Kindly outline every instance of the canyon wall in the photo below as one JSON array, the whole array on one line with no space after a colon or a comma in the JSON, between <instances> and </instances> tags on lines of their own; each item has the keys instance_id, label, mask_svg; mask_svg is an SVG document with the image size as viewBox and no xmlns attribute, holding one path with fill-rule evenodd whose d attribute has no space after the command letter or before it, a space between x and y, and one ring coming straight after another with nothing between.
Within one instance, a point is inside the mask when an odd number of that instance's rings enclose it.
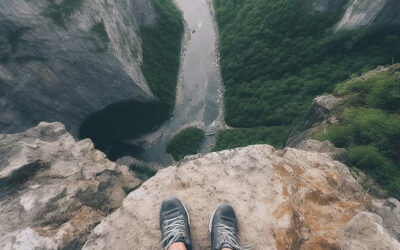
<instances>
[{"instance_id":1,"label":"canyon wall","mask_svg":"<svg viewBox=\"0 0 400 250\"><path fill-rule=\"evenodd\" d=\"M80 125L87 116L100 110L111 104L129 100L148 101L154 98L141 71L142 55L140 31L140 25L153 25L157 16L156 11L149 0L90 0L65 0L61 1L45 0L32 1L26 0L6 0L0 2L0 84L0 132L5 133L19 132L34 126L41 121L58 121L63 123L72 134L76 136Z\"/></svg>"},{"instance_id":2,"label":"canyon wall","mask_svg":"<svg viewBox=\"0 0 400 250\"><path fill-rule=\"evenodd\" d=\"M344 13L337 25L336 29L339 30L351 29L368 26L385 26L400 25L400 2L397 0L318 0L314 2L313 6L316 11L321 12L343 11Z\"/></svg>"}]
</instances>

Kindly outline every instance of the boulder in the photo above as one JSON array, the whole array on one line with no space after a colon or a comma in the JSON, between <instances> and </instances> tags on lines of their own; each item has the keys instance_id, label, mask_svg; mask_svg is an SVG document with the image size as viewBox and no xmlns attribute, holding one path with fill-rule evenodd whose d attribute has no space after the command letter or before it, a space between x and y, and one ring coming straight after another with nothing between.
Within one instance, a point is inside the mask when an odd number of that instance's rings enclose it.
<instances>
[{"instance_id":1,"label":"boulder","mask_svg":"<svg viewBox=\"0 0 400 250\"><path fill-rule=\"evenodd\" d=\"M161 170L138 189L129 194L121 207L101 222L90 235L83 249L159 249L161 238L159 230L159 210L163 199L171 195L178 196L185 204L191 217L191 231L194 249L209 249L210 239L208 228L209 219L216 206L221 202L229 202L235 208L239 223L239 237L242 244L252 245L254 249L372 249L380 243L389 249L398 249L399 243L398 231L393 230L393 225L399 225L399 212L396 199L388 205L386 201L377 202L367 194L354 178L346 166L324 154L289 148L284 150L277 150L267 145L257 145L241 148L188 157L176 164ZM365 225L373 225L376 229L363 230ZM381 217L390 213L390 221Z\"/></svg>"},{"instance_id":2,"label":"boulder","mask_svg":"<svg viewBox=\"0 0 400 250\"><path fill-rule=\"evenodd\" d=\"M106 216L119 207L125 197L125 193L122 189L123 185L130 189L137 187L141 183L129 170L126 166L121 166L107 160L104 154L93 147L93 143L88 139L77 141L68 133L63 125L59 123L48 123L42 122L38 126L19 134L0 134L0 249L59 249L64 248L75 249L79 248L84 244L87 234Z\"/></svg>"}]
</instances>

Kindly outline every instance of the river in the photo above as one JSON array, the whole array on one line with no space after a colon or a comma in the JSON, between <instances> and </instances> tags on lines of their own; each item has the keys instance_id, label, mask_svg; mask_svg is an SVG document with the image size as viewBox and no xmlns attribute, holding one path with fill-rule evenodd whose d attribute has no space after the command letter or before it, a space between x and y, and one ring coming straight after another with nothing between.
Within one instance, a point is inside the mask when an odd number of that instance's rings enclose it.
<instances>
[{"instance_id":1,"label":"river","mask_svg":"<svg viewBox=\"0 0 400 250\"><path fill-rule=\"evenodd\" d=\"M130 142L132 144L139 144L143 150L134 155L137 159L147 162L152 162L166 166L171 164L172 160L168 156L165 151L165 146L170 138L184 128L191 126L195 126L203 128L207 135L205 140L201 148L200 152L209 152L215 141L215 128L221 124L222 116L222 104L223 88L218 66L217 37L211 9L207 0L175 0L178 7L182 10L186 24L185 42L183 44L180 74L177 90L177 97L175 107L172 118L161 126L157 131Z\"/></svg>"}]
</instances>

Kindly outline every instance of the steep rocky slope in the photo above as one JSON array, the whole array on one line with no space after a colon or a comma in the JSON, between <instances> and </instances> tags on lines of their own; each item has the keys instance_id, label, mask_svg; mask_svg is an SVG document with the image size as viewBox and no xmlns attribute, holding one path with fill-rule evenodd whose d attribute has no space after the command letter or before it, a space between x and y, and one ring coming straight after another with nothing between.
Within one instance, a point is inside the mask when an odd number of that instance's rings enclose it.
<instances>
[{"instance_id":1,"label":"steep rocky slope","mask_svg":"<svg viewBox=\"0 0 400 250\"><path fill-rule=\"evenodd\" d=\"M341 102L343 98L336 97L333 95L327 95L321 96L315 98L310 108L302 120L291 132L286 143L286 146L291 147L296 147L303 142L312 137L312 134L322 126L330 124L333 124L338 122L337 118L332 114L332 110Z\"/></svg>"},{"instance_id":2,"label":"steep rocky slope","mask_svg":"<svg viewBox=\"0 0 400 250\"><path fill-rule=\"evenodd\" d=\"M141 38L138 33L140 25L152 25L158 15L149 0L107 0L64 0L60 1L48 0L31 1L27 0L5 0L0 3L0 131L4 133L19 132L34 126L41 121L58 121L64 123L69 131L77 135L79 125L87 116L102 109L110 104L128 100L152 100L153 96L145 80L140 67L142 60Z\"/></svg>"},{"instance_id":3,"label":"steep rocky slope","mask_svg":"<svg viewBox=\"0 0 400 250\"><path fill-rule=\"evenodd\" d=\"M367 106L365 103L357 103L357 101L351 101L352 98L357 97L363 99L365 94L372 90L368 90L371 83L367 82L375 77L382 76L382 79L378 79L372 80L372 85L379 86L381 82L387 78L384 74L386 73L393 74L400 72L400 63L388 66L380 66L370 71L363 74L359 77L350 79L342 83L349 85L353 81L359 81L362 83L357 87L348 87L348 89L353 89L355 93L345 95L336 93L332 94L319 96L314 99L311 106L303 118L291 132L286 142L286 146L291 147L296 147L302 142L315 136L318 132L326 130L331 125L337 124L340 122L337 116L340 115L342 110L338 111L338 109L346 105L350 107ZM396 82L393 86L388 86L386 92L381 93L375 89L376 95L381 94L383 99L400 99L396 96L398 85ZM392 113L398 113L399 107L395 100L394 102L389 105L395 111ZM374 105L369 104L372 108L378 108L380 107L372 107Z\"/></svg>"},{"instance_id":4,"label":"steep rocky slope","mask_svg":"<svg viewBox=\"0 0 400 250\"><path fill-rule=\"evenodd\" d=\"M161 171L128 196L124 201L122 207L101 222L93 231L83 249L126 249L130 247L137 249L158 249L160 240L158 213L162 200L169 195L175 195L184 201L191 216L191 226L195 249L209 249L210 243L208 228L209 217L220 202L230 202L235 208L239 219L240 239L242 243L251 245L257 249L399 249L400 204L396 199L377 200L370 197L355 180L346 166L328 157L328 155L294 149L278 150L266 145L257 145L243 148L193 156Z\"/></svg>"},{"instance_id":5,"label":"steep rocky slope","mask_svg":"<svg viewBox=\"0 0 400 250\"><path fill-rule=\"evenodd\" d=\"M397 0L379 0L381 1L373 0L349 0L348 4L344 15L338 24L337 29L352 29L363 26L368 26L372 25L383 26L400 25L400 16L397 14L400 13L400 2Z\"/></svg>"},{"instance_id":6,"label":"steep rocky slope","mask_svg":"<svg viewBox=\"0 0 400 250\"><path fill-rule=\"evenodd\" d=\"M0 134L0 248L5 250L14 249L77 249L84 244L87 235L95 225L111 212L120 206L125 194L121 187L134 188L141 183L125 166L121 166L107 160L103 153L93 148L93 143L89 140L75 141L61 123L43 123L23 133L6 135Z\"/></svg>"},{"instance_id":7,"label":"steep rocky slope","mask_svg":"<svg viewBox=\"0 0 400 250\"><path fill-rule=\"evenodd\" d=\"M342 162L362 170L371 178L370 183L365 183L376 194L380 196L386 194L373 185L372 179L383 187L394 197L399 197L399 189L400 171L398 171L399 162L400 114L400 63L374 69L358 77L353 77L337 85L333 95L320 96L315 99L310 109L299 124L292 131L287 142L287 146L320 151L326 151ZM325 141L323 147L320 142L312 139L328 140L333 143Z\"/></svg>"},{"instance_id":8,"label":"steep rocky slope","mask_svg":"<svg viewBox=\"0 0 400 250\"><path fill-rule=\"evenodd\" d=\"M314 8L316 11L323 12L344 11L344 14L337 25L337 29L352 29L360 27L373 25L384 26L396 25L400 24L400 18L398 14L400 11L400 2L396 0L323 0L314 1Z\"/></svg>"}]
</instances>

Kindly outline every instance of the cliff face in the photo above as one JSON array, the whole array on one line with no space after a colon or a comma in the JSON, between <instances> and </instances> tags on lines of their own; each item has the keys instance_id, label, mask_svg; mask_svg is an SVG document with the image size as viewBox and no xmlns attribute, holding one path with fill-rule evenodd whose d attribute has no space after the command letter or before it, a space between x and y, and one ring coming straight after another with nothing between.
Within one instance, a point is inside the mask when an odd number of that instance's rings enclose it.
<instances>
[{"instance_id":1,"label":"cliff face","mask_svg":"<svg viewBox=\"0 0 400 250\"><path fill-rule=\"evenodd\" d=\"M88 115L100 110L110 104L128 100L150 100L154 98L147 85L140 68L142 60L141 38L138 33L140 25L152 25L156 17L156 12L149 0L110 0L106 1L96 0L64 0L60 1L46 0L31 1L27 0L6 0L0 2L0 74L0 131L4 133L19 132L34 126L41 121L60 121L76 136L80 124Z\"/></svg>"},{"instance_id":2,"label":"cliff face","mask_svg":"<svg viewBox=\"0 0 400 250\"><path fill-rule=\"evenodd\" d=\"M332 159L325 154L304 151L296 149L278 150L266 145L259 145L189 157L175 165L159 171L157 175L146 182L124 200L122 207L101 222L93 231L83 249L124 249L131 247L138 249L158 249L161 238L159 230L159 211L162 200L169 195L175 195L184 202L191 216L191 229L195 249L209 249L210 236L207 230L210 216L217 205L223 201L231 203L236 209L239 222L239 236L242 244L250 244L257 249L399 249L400 203L395 199L375 200L366 193L353 177L346 166Z\"/></svg>"},{"instance_id":3,"label":"cliff face","mask_svg":"<svg viewBox=\"0 0 400 250\"><path fill-rule=\"evenodd\" d=\"M340 22L338 24L337 29L351 29L364 26L376 25L381 26L385 26L396 25L400 24L400 16L397 14L400 13L400 2L397 0L351 0L348 4L346 11Z\"/></svg>"},{"instance_id":4,"label":"cliff face","mask_svg":"<svg viewBox=\"0 0 400 250\"><path fill-rule=\"evenodd\" d=\"M396 0L325 0L319 0L314 2L314 10L321 12L327 12L344 10L344 14L337 25L337 30L348 29L352 29L365 26L383 26L400 25L400 17L398 14L400 11L400 2Z\"/></svg>"},{"instance_id":5,"label":"cliff face","mask_svg":"<svg viewBox=\"0 0 400 250\"><path fill-rule=\"evenodd\" d=\"M299 124L292 130L286 143L286 146L291 147L296 147L304 141L310 138L314 128L328 124L333 124L337 122L337 120L331 112L340 102L343 99L330 95L316 97L309 110L305 116Z\"/></svg>"},{"instance_id":6,"label":"cliff face","mask_svg":"<svg viewBox=\"0 0 400 250\"><path fill-rule=\"evenodd\" d=\"M77 249L84 244L87 234L106 216L121 205L122 201L126 196L121 187L133 188L139 185L140 181L130 172L126 166L121 166L107 160L103 153L93 148L93 143L89 140L75 141L71 135L67 133L64 126L58 123L40 123L38 126L20 134L0 135L0 248L5 250L16 249Z\"/></svg>"}]
</instances>

